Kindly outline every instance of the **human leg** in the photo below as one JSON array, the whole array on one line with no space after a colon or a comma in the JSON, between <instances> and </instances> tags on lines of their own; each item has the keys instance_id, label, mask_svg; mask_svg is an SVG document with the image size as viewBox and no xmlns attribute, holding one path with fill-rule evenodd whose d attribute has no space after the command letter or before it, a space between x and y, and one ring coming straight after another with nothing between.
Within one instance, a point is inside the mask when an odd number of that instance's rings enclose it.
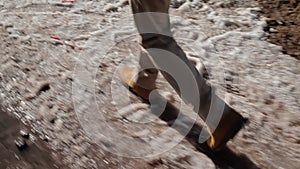
<instances>
[{"instance_id":1,"label":"human leg","mask_svg":"<svg viewBox=\"0 0 300 169\"><path fill-rule=\"evenodd\" d=\"M142 69L145 68L139 76L136 82L140 79L139 87L144 87L143 82L145 82L145 88L147 88L147 78L151 72L157 75L157 71L154 65L159 69L165 78L185 101L194 105L194 110L200 115L203 120L206 120L211 106L216 110L224 104L224 108L223 112L217 111L214 113L222 113L220 121L217 125L215 121L208 121L207 124L210 129L215 129L208 143L211 148L217 148L223 145L237 133L245 120L239 114L232 109L213 93L213 89L208 85L206 83L204 79L199 73L191 62L189 61L184 52L176 42L172 36L170 28L170 22L168 13L170 1L168 0L131 0L131 5L134 16L135 23L141 38L141 46L149 52L140 59L140 64ZM199 93L182 93L177 82L172 75L162 69L164 66L162 62L162 58L166 57L164 52L154 52L150 49L159 49L171 53L175 58L168 61L168 66L174 67L179 66L171 62L177 59L180 59L188 69L191 74L187 79L186 83L190 82L194 79L196 83ZM194 96L200 97L201 105L199 103ZM154 83L153 79L149 83ZM151 67L149 70L147 64Z\"/></svg>"}]
</instances>

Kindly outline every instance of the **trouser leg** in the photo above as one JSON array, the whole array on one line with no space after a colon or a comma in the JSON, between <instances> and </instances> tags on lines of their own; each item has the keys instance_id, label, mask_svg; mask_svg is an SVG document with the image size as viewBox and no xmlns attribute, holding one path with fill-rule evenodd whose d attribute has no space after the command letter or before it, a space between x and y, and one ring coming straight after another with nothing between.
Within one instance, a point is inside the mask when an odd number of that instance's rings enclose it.
<instances>
[{"instance_id":1,"label":"trouser leg","mask_svg":"<svg viewBox=\"0 0 300 169\"><path fill-rule=\"evenodd\" d=\"M141 44L146 50L151 48L164 50L169 52L181 59L189 69L197 83L199 91L199 95L195 95L200 96L201 104L209 104L210 98L211 90L210 86L208 86L203 78L188 59L183 51L176 42L172 36L170 28L170 22L168 13L170 2L170 0L131 0L131 5L134 16L135 23L141 37ZM167 72L161 71L161 72L165 78L180 95L180 90L178 85L174 78ZM140 58L143 60L153 61L159 68L160 63L159 62L160 59L154 59L156 58L165 57L163 56L156 56L160 53L155 53L155 57L151 56L151 51L150 54L150 58ZM186 101L195 105L199 105L199 103L195 103L195 98L190 95L182 95L182 98ZM200 116L206 119L208 110L201 110ZM194 106L196 112L199 112L198 106ZM201 109L208 106L200 105ZM177 65L171 65L175 67L179 65ZM149 55L146 56L149 57Z\"/></svg>"},{"instance_id":2,"label":"trouser leg","mask_svg":"<svg viewBox=\"0 0 300 169\"><path fill-rule=\"evenodd\" d=\"M158 30L159 32L163 32L168 31L171 36L170 29L169 18L165 15L163 19L159 16L156 18L154 18L150 15L144 14L140 15L141 13L154 12L163 13L167 14L169 9L170 1L168 0L131 0L130 2L136 25L139 32L140 33L139 38L141 45L142 43L141 48L143 48L143 44L149 44L146 39L150 39L154 36L150 34L154 32L148 32L147 32L145 28L149 28L150 31L152 30L153 31ZM148 53L141 49L140 54L140 58L139 62L142 69L145 68L153 68L155 67L152 60L148 54ZM150 72L154 74L158 73L157 69L150 69ZM140 17L143 20L139 20ZM155 40L153 43L157 43ZM155 19L155 21L152 20Z\"/></svg>"},{"instance_id":3,"label":"trouser leg","mask_svg":"<svg viewBox=\"0 0 300 169\"><path fill-rule=\"evenodd\" d=\"M139 77L136 83L140 86L147 89L151 89L155 88L155 82L157 78L158 72L158 71L146 50L142 50L143 46L142 45L140 46L139 61L140 66ZM151 0L153 1L147 0L130 0L130 2L132 9L133 14L135 14L147 12L162 12L167 13L169 4L168 0ZM147 25L138 21L137 21L136 17L134 17L136 21L135 23L142 23L136 26L140 33L142 32L142 27ZM141 34L139 36L140 43L142 43L142 39L145 39L145 34L139 33ZM155 25L151 25L149 26L153 26ZM150 18L146 19L149 20Z\"/></svg>"}]
</instances>

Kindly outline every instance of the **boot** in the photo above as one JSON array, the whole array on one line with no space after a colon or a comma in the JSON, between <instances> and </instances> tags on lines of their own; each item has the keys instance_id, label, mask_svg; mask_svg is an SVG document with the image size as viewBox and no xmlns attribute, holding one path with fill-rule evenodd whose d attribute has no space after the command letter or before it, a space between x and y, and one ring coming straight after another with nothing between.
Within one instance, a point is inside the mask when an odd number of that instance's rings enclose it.
<instances>
[{"instance_id":1,"label":"boot","mask_svg":"<svg viewBox=\"0 0 300 169\"><path fill-rule=\"evenodd\" d=\"M131 91L145 100L149 100L149 96L151 92L152 91L157 88L156 87L155 83L157 76L157 71L153 72L152 72L145 70L139 72L138 68L134 67L122 67L119 72L119 76L123 84L129 87Z\"/></svg>"},{"instance_id":2,"label":"boot","mask_svg":"<svg viewBox=\"0 0 300 169\"><path fill-rule=\"evenodd\" d=\"M224 110L223 115L217 127L214 132L210 133L211 135L207 142L208 146L213 150L217 151L223 148L229 140L234 138L234 137L244 125L247 121L248 120L244 118L238 113L233 109L231 108L226 104Z\"/></svg>"},{"instance_id":3,"label":"boot","mask_svg":"<svg viewBox=\"0 0 300 169\"><path fill-rule=\"evenodd\" d=\"M231 108L226 104L225 105L224 111L220 121L217 127L214 132L210 132L210 137L207 141L208 146L213 150L217 151L223 148L229 140L233 138L243 126L247 120L241 116L241 115ZM155 81L157 77L157 73L153 73L145 71L139 72L137 68L133 67L124 67L120 69L119 74L122 83L130 88L131 91L145 100L149 100L149 95L155 88L156 90ZM217 102L224 102L219 97ZM208 126L209 128L209 123Z\"/></svg>"}]
</instances>

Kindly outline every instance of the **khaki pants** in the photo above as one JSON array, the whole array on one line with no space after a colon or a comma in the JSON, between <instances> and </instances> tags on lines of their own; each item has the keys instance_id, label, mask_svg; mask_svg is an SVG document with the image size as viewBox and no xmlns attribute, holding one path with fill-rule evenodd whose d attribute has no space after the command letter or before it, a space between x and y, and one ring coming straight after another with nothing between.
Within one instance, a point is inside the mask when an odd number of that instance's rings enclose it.
<instances>
[{"instance_id":1,"label":"khaki pants","mask_svg":"<svg viewBox=\"0 0 300 169\"><path fill-rule=\"evenodd\" d=\"M203 78L196 69L193 64L189 61L184 52L179 46L174 39L171 32L170 27L170 22L168 12L169 10L170 0L131 0L130 2L134 16L135 23L140 35L140 42L142 47L147 50L148 49L153 48L165 50L174 54L175 57L179 57L188 67L196 80L199 90L199 95L201 101L200 110L196 109L195 108L195 112L201 112L200 116L205 119L208 111L207 108L210 102L211 94L211 87L207 85ZM142 69L152 67L152 68L143 70L149 74L146 84L141 76L141 80L137 82L142 87L149 88L153 87L150 85L153 84L157 76L158 71L154 65L160 65L155 60L151 53L144 52L141 49L140 61L140 65ZM178 93L180 94L179 88L176 82L172 76L162 70L161 72L165 78ZM194 103L196 99L188 95L182 95L182 98L189 103L194 104L200 104L200 103ZM153 82L153 83L149 84L149 77ZM163 56L155 56L158 57L165 57ZM157 15L153 14L154 11ZM170 65L173 66L178 66L176 65ZM151 14L146 14L151 12Z\"/></svg>"}]
</instances>

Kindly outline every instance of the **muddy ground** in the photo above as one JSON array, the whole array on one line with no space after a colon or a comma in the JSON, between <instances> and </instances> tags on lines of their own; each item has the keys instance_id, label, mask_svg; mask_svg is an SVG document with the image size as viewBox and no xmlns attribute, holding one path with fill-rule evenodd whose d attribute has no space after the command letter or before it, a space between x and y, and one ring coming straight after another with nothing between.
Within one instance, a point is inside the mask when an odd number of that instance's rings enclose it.
<instances>
[{"instance_id":1,"label":"muddy ground","mask_svg":"<svg viewBox=\"0 0 300 169\"><path fill-rule=\"evenodd\" d=\"M187 104L182 106L183 116L177 117L176 113L180 107L180 99L161 77L158 81L159 90L170 102L160 117L151 112L152 107L138 99L133 95L125 92L114 75L119 66L130 56L136 60L137 52L136 34L127 1L78 1L74 3L62 2L58 0L30 0L8 1L0 0L0 35L1 40L0 53L0 80L1 122L1 147L4 147L0 155L4 157L0 162L1 168L50 168L208 168L279 168L296 169L300 164L299 152L300 148L300 121L299 117L300 87L300 61L287 55L285 51L297 52L297 48L276 46L268 41L268 35L279 41L286 38L272 35L266 32L269 20L259 15L269 8L262 8L253 1L221 0L198 1L180 3L184 1L172 1L172 30L176 39L195 62L202 61L212 76L209 82L217 88L222 98L250 121L222 152L215 153L209 151L205 145L197 143L199 133L202 127L200 120L196 118L196 124L192 126L189 133L182 132L185 126L189 125L194 116ZM28 142L27 150L23 152L17 149L14 141L19 139ZM158 155L145 158L128 158L132 155L152 155L163 150L169 150ZM26 130L36 139L27 139L19 133L21 129ZM134 121L141 120L156 120L142 125L137 125ZM172 126L174 119L178 119L180 126ZM291 38L287 42L295 45L298 41ZM174 142L175 147L169 149L167 145ZM126 104L127 93L130 99L130 104ZM151 140L158 140L158 144L152 144ZM167 130L167 135L159 135ZM221 94L224 89L226 94Z\"/></svg>"},{"instance_id":2,"label":"muddy ground","mask_svg":"<svg viewBox=\"0 0 300 169\"><path fill-rule=\"evenodd\" d=\"M300 6L300 0L277 0L273 1L265 0L257 0L262 7L262 11L259 13L270 19L267 21L268 25L264 30L269 33L268 37L270 42L278 45L283 46L283 52L295 58L300 59Z\"/></svg>"},{"instance_id":3,"label":"muddy ground","mask_svg":"<svg viewBox=\"0 0 300 169\"><path fill-rule=\"evenodd\" d=\"M1 160L0 164L0 168L43 168L47 169L60 168L67 168L59 161L60 157L56 155L51 153L52 152L44 141L36 136L31 130L19 121L12 117L10 117L7 113L0 111L1 120L1 124L0 126L1 132L0 136L1 142L0 144L1 148L0 156Z\"/></svg>"}]
</instances>

